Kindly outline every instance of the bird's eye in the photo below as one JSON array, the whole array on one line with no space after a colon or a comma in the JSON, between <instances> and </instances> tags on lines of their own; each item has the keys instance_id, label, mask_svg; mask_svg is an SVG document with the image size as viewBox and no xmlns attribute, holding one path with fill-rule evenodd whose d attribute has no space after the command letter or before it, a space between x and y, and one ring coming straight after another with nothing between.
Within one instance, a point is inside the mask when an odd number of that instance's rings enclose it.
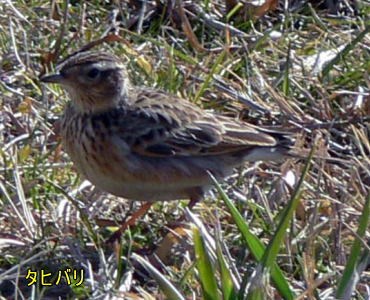
<instances>
[{"instance_id":1,"label":"bird's eye","mask_svg":"<svg viewBox=\"0 0 370 300\"><path fill-rule=\"evenodd\" d=\"M96 68L92 68L92 69L88 71L87 76L91 79L93 79L97 78L98 74L99 76L100 71Z\"/></svg>"}]
</instances>

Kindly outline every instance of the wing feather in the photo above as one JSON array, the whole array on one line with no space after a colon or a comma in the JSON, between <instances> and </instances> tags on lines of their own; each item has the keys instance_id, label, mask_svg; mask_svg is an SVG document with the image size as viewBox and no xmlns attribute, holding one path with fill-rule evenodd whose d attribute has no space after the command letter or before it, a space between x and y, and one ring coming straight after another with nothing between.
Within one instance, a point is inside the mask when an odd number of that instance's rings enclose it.
<instances>
[{"instance_id":1,"label":"wing feather","mask_svg":"<svg viewBox=\"0 0 370 300\"><path fill-rule=\"evenodd\" d=\"M119 121L116 128L116 133L129 144L134 152L147 156L159 157L170 156L186 156L217 155L235 152L257 146L273 147L277 145L280 138L278 134L271 134L260 130L255 126L226 117L213 115L202 110L195 105L182 99L180 99L161 91L145 89L138 93L136 101L131 104L131 108L125 108L125 113ZM170 97L171 102L167 101Z\"/></svg>"}]
</instances>

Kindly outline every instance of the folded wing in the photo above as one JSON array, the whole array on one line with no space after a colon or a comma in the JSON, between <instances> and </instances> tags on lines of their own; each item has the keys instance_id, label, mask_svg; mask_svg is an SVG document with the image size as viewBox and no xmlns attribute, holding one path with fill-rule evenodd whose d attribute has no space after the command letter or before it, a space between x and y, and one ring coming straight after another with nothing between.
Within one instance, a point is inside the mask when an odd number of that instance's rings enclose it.
<instances>
[{"instance_id":1,"label":"folded wing","mask_svg":"<svg viewBox=\"0 0 370 300\"><path fill-rule=\"evenodd\" d=\"M256 146L271 147L277 146L283 138L283 134L261 130L252 125L225 117L212 115L202 110L192 103L173 97L161 91L151 90L146 90L138 93L136 101L132 105L133 109L128 109L119 121L117 132L131 147L135 152L143 155L160 157L167 156L188 156L217 155L245 150ZM171 102L167 101L171 97Z\"/></svg>"}]
</instances>

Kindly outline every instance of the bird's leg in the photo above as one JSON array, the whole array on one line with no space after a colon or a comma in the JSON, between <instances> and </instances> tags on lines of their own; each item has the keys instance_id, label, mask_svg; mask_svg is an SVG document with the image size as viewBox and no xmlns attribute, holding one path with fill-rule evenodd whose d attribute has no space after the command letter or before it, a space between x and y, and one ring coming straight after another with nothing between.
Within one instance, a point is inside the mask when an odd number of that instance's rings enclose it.
<instances>
[{"instance_id":1,"label":"bird's leg","mask_svg":"<svg viewBox=\"0 0 370 300\"><path fill-rule=\"evenodd\" d=\"M121 225L121 227L115 232L113 234L108 240L107 243L111 243L119 239L122 233L130 226L134 225L137 219L144 215L149 209L152 206L153 202L145 202L140 208L140 209L133 213L131 217Z\"/></svg>"},{"instance_id":2,"label":"bird's leg","mask_svg":"<svg viewBox=\"0 0 370 300\"><path fill-rule=\"evenodd\" d=\"M170 224L168 226L171 228L175 228L181 226L181 222L182 224L184 222L186 217L185 214L182 214L179 218ZM190 196L190 200L187 206L191 211L195 205L203 198L201 197L197 196Z\"/></svg>"},{"instance_id":3,"label":"bird's leg","mask_svg":"<svg viewBox=\"0 0 370 300\"><path fill-rule=\"evenodd\" d=\"M196 204L198 202L202 199L201 198L197 196L193 196L189 198L191 199L190 200L188 204L188 207L191 211L192 209Z\"/></svg>"}]
</instances>

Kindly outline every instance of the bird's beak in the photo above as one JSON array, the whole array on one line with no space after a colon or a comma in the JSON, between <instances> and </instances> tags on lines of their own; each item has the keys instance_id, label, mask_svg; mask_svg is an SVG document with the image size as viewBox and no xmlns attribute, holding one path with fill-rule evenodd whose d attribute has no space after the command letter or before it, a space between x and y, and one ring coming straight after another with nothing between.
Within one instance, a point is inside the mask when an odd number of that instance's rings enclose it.
<instances>
[{"instance_id":1,"label":"bird's beak","mask_svg":"<svg viewBox=\"0 0 370 300\"><path fill-rule=\"evenodd\" d=\"M55 83L60 84L64 82L65 80L65 79L61 74L55 73L57 74L45 75L40 78L40 79L42 82L49 83Z\"/></svg>"}]
</instances>

